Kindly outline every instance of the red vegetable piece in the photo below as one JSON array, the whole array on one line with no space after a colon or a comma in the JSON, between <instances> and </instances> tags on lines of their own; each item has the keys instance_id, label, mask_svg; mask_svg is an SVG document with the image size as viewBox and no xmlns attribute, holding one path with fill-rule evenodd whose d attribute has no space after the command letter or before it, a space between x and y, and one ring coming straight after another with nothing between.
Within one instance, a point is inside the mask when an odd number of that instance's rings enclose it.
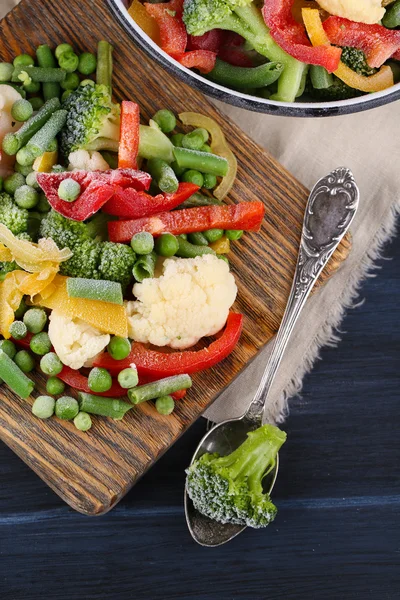
<instances>
[{"instance_id":1,"label":"red vegetable piece","mask_svg":"<svg viewBox=\"0 0 400 600\"><path fill-rule=\"evenodd\" d=\"M122 101L121 106L120 138L118 156L118 165L119 169L126 168L137 169L137 159L139 144L139 142L140 109L138 103L127 101Z\"/></svg>"},{"instance_id":2,"label":"red vegetable piece","mask_svg":"<svg viewBox=\"0 0 400 600\"><path fill-rule=\"evenodd\" d=\"M239 47L245 44L245 39L240 35L234 32L226 31L224 31L224 45L228 46L232 46Z\"/></svg>"},{"instance_id":3,"label":"red vegetable piece","mask_svg":"<svg viewBox=\"0 0 400 600\"><path fill-rule=\"evenodd\" d=\"M279 46L294 58L305 63L323 66L330 72L334 72L338 68L341 55L341 49L333 46L312 46L308 38L303 24L297 23L294 18L291 11L294 0L264 0L264 5L262 12L265 22L270 29L270 33L272 37Z\"/></svg>"},{"instance_id":4,"label":"red vegetable piece","mask_svg":"<svg viewBox=\"0 0 400 600\"><path fill-rule=\"evenodd\" d=\"M368 24L356 22L341 17L331 16L323 22L324 29L331 43L340 46L349 46L358 48L364 52L369 66L375 68L379 68L395 53L400 49L400 31L394 30L390 30L379 24Z\"/></svg>"},{"instance_id":5,"label":"red vegetable piece","mask_svg":"<svg viewBox=\"0 0 400 600\"><path fill-rule=\"evenodd\" d=\"M206 50L192 50L174 58L182 65L188 68L194 68L205 74L210 72L214 68L217 54L213 52Z\"/></svg>"},{"instance_id":6,"label":"red vegetable piece","mask_svg":"<svg viewBox=\"0 0 400 600\"><path fill-rule=\"evenodd\" d=\"M154 197L142 191L138 192L132 188L128 188L124 190L118 190L114 195L103 207L103 212L112 215L127 218L137 218L173 209L187 199L199 189L199 186L191 183L180 183L178 191L172 194L159 194Z\"/></svg>"},{"instance_id":7,"label":"red vegetable piece","mask_svg":"<svg viewBox=\"0 0 400 600\"><path fill-rule=\"evenodd\" d=\"M172 398L176 401L178 401L184 398L187 392L186 388L182 390L180 390L171 394Z\"/></svg>"},{"instance_id":8,"label":"red vegetable piece","mask_svg":"<svg viewBox=\"0 0 400 600\"><path fill-rule=\"evenodd\" d=\"M69 367L64 365L62 371L57 376L62 381L76 390L86 392L94 395L108 397L121 397L127 395L127 390L121 387L117 381L113 381L111 388L106 392L93 392L88 385L88 378L81 374L79 370L75 370Z\"/></svg>"},{"instance_id":9,"label":"red vegetable piece","mask_svg":"<svg viewBox=\"0 0 400 600\"><path fill-rule=\"evenodd\" d=\"M198 372L211 367L223 360L232 352L240 337L243 323L243 314L229 312L226 326L221 336L214 341L207 347L197 351L186 350L179 352L166 353L148 349L143 344L134 342L129 356L125 359L116 361L107 352L94 359L94 366L106 368L111 374L115 375L125 368L134 363L138 371L140 377L151 378L155 380L172 375Z\"/></svg>"},{"instance_id":10,"label":"red vegetable piece","mask_svg":"<svg viewBox=\"0 0 400 600\"><path fill-rule=\"evenodd\" d=\"M159 28L160 32L161 48L168 54L174 57L184 53L187 45L187 34L185 26L182 20L183 0L170 0L170 2L152 4L147 2L144 5L148 14L155 20Z\"/></svg>"},{"instance_id":11,"label":"red vegetable piece","mask_svg":"<svg viewBox=\"0 0 400 600\"><path fill-rule=\"evenodd\" d=\"M16 345L21 347L25 349L30 349L30 342L33 336L32 332L27 332L27 335L23 338L18 340L11 337L11 341Z\"/></svg>"},{"instance_id":12,"label":"red vegetable piece","mask_svg":"<svg viewBox=\"0 0 400 600\"><path fill-rule=\"evenodd\" d=\"M240 48L233 46L222 46L219 51L218 56L220 59L234 66L245 67L253 67L253 62L245 51Z\"/></svg>"},{"instance_id":13,"label":"red vegetable piece","mask_svg":"<svg viewBox=\"0 0 400 600\"><path fill-rule=\"evenodd\" d=\"M223 30L217 29L213 29L200 36L188 35L188 50L207 50L216 53L218 53L219 50L224 41L225 35Z\"/></svg>"},{"instance_id":14,"label":"red vegetable piece","mask_svg":"<svg viewBox=\"0 0 400 600\"><path fill-rule=\"evenodd\" d=\"M135 233L146 231L157 237L166 231L175 235L208 230L213 228L230 229L238 229L250 231L259 231L265 211L264 203L258 201L244 202L234 205L197 207L161 213L151 216L133 220L121 221L113 221L108 223L108 229L110 241L115 242L128 242Z\"/></svg>"}]
</instances>

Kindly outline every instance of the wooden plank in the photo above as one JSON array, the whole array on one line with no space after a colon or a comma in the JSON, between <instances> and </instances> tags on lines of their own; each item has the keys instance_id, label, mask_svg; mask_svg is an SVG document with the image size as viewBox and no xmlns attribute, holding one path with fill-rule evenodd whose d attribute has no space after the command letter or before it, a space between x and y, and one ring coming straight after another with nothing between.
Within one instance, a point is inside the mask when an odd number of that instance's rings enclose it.
<instances>
[{"instance_id":1,"label":"wooden plank","mask_svg":"<svg viewBox=\"0 0 400 600\"><path fill-rule=\"evenodd\" d=\"M267 209L265 222L260 235L247 235L235 247L231 262L238 283L239 293L235 309L245 314L244 334L237 349L223 364L203 375L194 377L194 386L186 400L179 403L173 415L168 417L160 416L151 405L144 405L130 412L122 422L96 419L93 428L86 434L78 432L71 423L60 422L56 419L43 422L32 417L29 403L17 399L6 389L2 390L0 401L0 437L73 508L87 514L102 514L115 505L138 479L210 404L272 337L280 322L293 275L307 190L267 153L252 141L232 123L223 119L204 97L170 76L141 53L133 44L118 24L113 22L106 6L86 0L61 0L55 4L52 0L25 0L0 23L2 43L0 54L1 60L8 60L22 52L34 53L36 45L47 43L53 47L62 42L68 42L80 50L95 50L98 39L105 38L115 45L114 61L115 69L114 90L118 99L134 99L141 105L143 118L148 118L159 108L170 108L176 112L191 110L207 114L221 123L239 162L238 179L231 197L234 202L259 198L265 202ZM349 251L350 244L347 238L340 246L327 269L324 279L336 270ZM44 379L37 374L37 392L43 392Z\"/></svg>"}]
</instances>

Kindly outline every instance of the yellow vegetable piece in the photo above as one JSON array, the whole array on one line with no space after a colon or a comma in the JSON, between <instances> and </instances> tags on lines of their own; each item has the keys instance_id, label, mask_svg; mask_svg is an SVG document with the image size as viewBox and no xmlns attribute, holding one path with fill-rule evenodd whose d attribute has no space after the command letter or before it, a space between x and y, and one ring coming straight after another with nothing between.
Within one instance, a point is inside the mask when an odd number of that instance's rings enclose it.
<instances>
[{"instance_id":1,"label":"yellow vegetable piece","mask_svg":"<svg viewBox=\"0 0 400 600\"><path fill-rule=\"evenodd\" d=\"M103 332L113 334L122 337L128 337L128 325L125 307L111 303L80 298L73 298L68 295L66 283L68 278L60 275L56 275L52 283L55 287L55 291L49 296L45 298L42 294L39 294L32 299L32 304L42 306L56 310L62 314L74 318L78 318L88 323Z\"/></svg>"},{"instance_id":2,"label":"yellow vegetable piece","mask_svg":"<svg viewBox=\"0 0 400 600\"><path fill-rule=\"evenodd\" d=\"M14 274L18 272L12 272L7 274L4 281L0 282L0 334L7 340L10 336L9 329L11 324L14 322L15 318L14 312L17 310L22 300L23 294L18 288L18 277Z\"/></svg>"},{"instance_id":3,"label":"yellow vegetable piece","mask_svg":"<svg viewBox=\"0 0 400 600\"><path fill-rule=\"evenodd\" d=\"M208 245L217 253L215 254L226 254L230 252L230 241L226 236L222 236L219 240L214 241Z\"/></svg>"},{"instance_id":4,"label":"yellow vegetable piece","mask_svg":"<svg viewBox=\"0 0 400 600\"><path fill-rule=\"evenodd\" d=\"M19 290L25 295L32 297L38 294L45 295L49 285L51 285L58 271L58 264L50 263L40 273L26 273L22 271L18 271L18 273L22 273L23 277L20 276ZM52 287L52 293L54 290Z\"/></svg>"},{"instance_id":5,"label":"yellow vegetable piece","mask_svg":"<svg viewBox=\"0 0 400 600\"><path fill-rule=\"evenodd\" d=\"M0 261L5 262L12 262L13 259L11 251L2 244L0 244Z\"/></svg>"},{"instance_id":6,"label":"yellow vegetable piece","mask_svg":"<svg viewBox=\"0 0 400 600\"><path fill-rule=\"evenodd\" d=\"M128 10L128 12L134 20L141 28L155 43L159 45L161 44L159 28L156 22L147 12L143 4L138 0L133 0Z\"/></svg>"},{"instance_id":7,"label":"yellow vegetable piece","mask_svg":"<svg viewBox=\"0 0 400 600\"><path fill-rule=\"evenodd\" d=\"M53 165L57 164L58 158L58 154L57 150L52 152L46 152L40 156L36 158L33 164L33 170L37 172L51 172Z\"/></svg>"},{"instance_id":8,"label":"yellow vegetable piece","mask_svg":"<svg viewBox=\"0 0 400 600\"><path fill-rule=\"evenodd\" d=\"M186 112L178 115L182 123L193 127L206 129L211 134L211 148L212 152L228 160L228 171L226 176L222 178L221 182L213 191L213 195L220 200L227 196L233 185L236 177L237 169L237 163L236 158L227 143L224 135L219 125L211 118L201 114L192 112Z\"/></svg>"},{"instance_id":9,"label":"yellow vegetable piece","mask_svg":"<svg viewBox=\"0 0 400 600\"><path fill-rule=\"evenodd\" d=\"M374 75L366 77L358 74L343 63L341 61L338 68L334 73L336 76L349 86L364 92L374 92L381 91L390 87L394 84L393 73L390 67L384 66ZM303 8L302 13L304 24L309 38L313 46L330 45L330 42L324 30L318 9Z\"/></svg>"}]
</instances>

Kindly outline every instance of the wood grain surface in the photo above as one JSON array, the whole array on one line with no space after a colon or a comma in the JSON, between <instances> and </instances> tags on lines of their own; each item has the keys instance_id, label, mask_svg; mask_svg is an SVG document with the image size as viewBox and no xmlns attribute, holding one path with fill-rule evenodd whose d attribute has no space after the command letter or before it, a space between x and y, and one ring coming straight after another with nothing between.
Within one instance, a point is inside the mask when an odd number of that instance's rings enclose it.
<instances>
[{"instance_id":1,"label":"wood grain surface","mask_svg":"<svg viewBox=\"0 0 400 600\"><path fill-rule=\"evenodd\" d=\"M235 247L231 261L232 268L237 277L239 291L235 309L245 314L244 332L236 351L218 367L194 378L194 385L186 400L179 403L172 416L160 416L151 404L145 404L129 412L123 422L96 418L92 429L87 433L78 432L72 423L59 422L56 418L45 422L31 417L31 402L20 401L4 389L0 398L0 437L51 487L76 510L93 515L104 513L117 503L136 481L195 420L270 339L277 330L287 298L295 265L307 190L269 155L252 141L232 123L224 121L204 97L170 76L148 60L133 44L119 25L113 22L104 3L85 0L25 0L0 23L1 47L0 60L8 60L21 52L34 53L36 45L47 43L53 47L62 42L69 42L79 50L94 51L98 40L104 38L114 44L114 92L118 99L133 99L141 105L143 118L148 119L158 108L169 108L178 113L187 110L205 113L221 123L239 162L238 178L231 196L232 201L244 201L258 198L265 202L267 208L265 221L261 233L246 235ZM328 266L324 279L338 267L349 251L350 243L345 239ZM37 392L42 392L44 379L37 374Z\"/></svg>"}]
</instances>

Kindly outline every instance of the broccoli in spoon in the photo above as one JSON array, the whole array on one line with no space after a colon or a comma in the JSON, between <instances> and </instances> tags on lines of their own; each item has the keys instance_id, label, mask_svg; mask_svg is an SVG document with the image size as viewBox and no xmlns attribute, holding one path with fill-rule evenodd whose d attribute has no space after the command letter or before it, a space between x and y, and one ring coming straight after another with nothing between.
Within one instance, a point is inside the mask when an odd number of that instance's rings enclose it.
<instances>
[{"instance_id":1,"label":"broccoli in spoon","mask_svg":"<svg viewBox=\"0 0 400 600\"><path fill-rule=\"evenodd\" d=\"M237 449L227 456L220 456L216 454L205 453L187 469L187 492L197 510L206 516L222 523L232 523L257 528L266 527L276 517L277 509L272 502L269 495L263 491L262 479L274 468L278 451L286 439L286 433L274 426L266 424L248 433L247 438Z\"/></svg>"}]
</instances>

